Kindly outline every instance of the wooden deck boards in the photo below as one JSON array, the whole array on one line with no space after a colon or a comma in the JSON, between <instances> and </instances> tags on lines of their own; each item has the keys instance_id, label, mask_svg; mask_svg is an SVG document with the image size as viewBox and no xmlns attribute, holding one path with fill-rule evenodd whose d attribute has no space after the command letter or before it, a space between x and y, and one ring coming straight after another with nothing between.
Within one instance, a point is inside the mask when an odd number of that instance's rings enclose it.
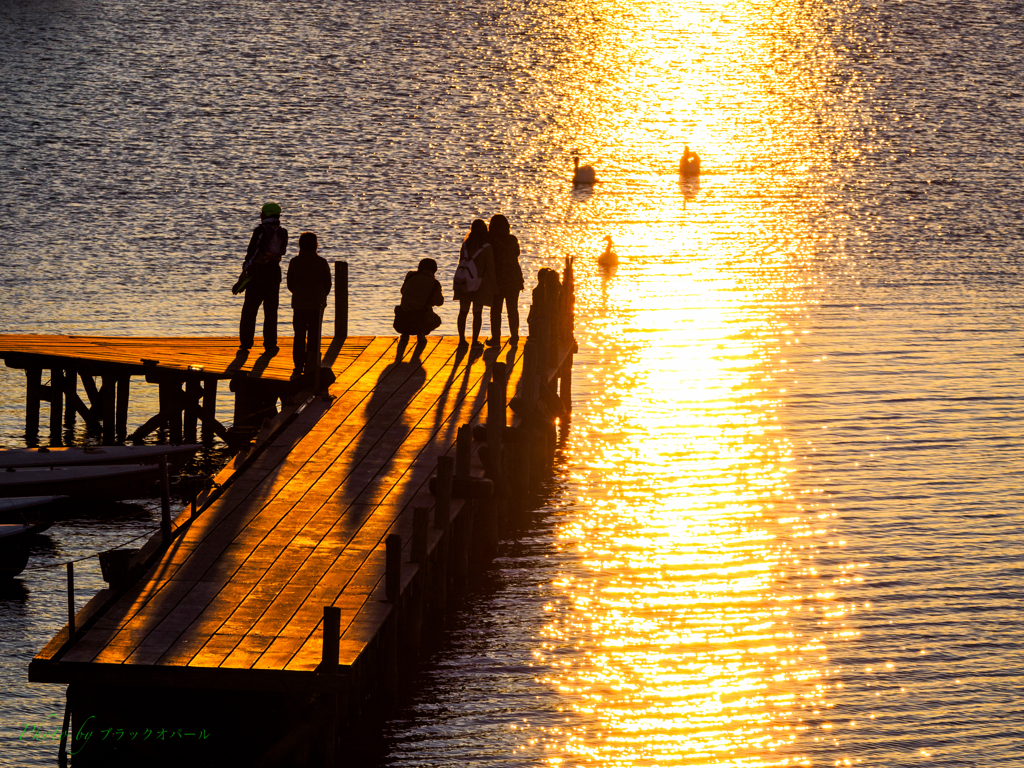
<instances>
[{"instance_id":1,"label":"wooden deck boards","mask_svg":"<svg viewBox=\"0 0 1024 768\"><path fill-rule=\"evenodd\" d=\"M452 337L430 338L418 366L408 362L413 345L396 365L394 337L360 340L337 368L330 402L312 401L163 555L146 578L123 595L59 660L71 676L82 666L103 667L105 679L118 680L118 670L140 666L166 670L170 674L243 669L309 673L320 661L323 606L341 607L343 663L353 663L390 614L390 604L382 603L385 537L400 530L407 550L413 505L433 506L425 487L438 457L452 450L458 424L482 418L493 355L467 355ZM497 358L510 363L508 395L512 396L521 370L519 350L505 346Z\"/></svg>"},{"instance_id":2,"label":"wooden deck boards","mask_svg":"<svg viewBox=\"0 0 1024 768\"><path fill-rule=\"evenodd\" d=\"M9 335L0 335L0 357L23 355L60 359L71 359L133 367L141 373L145 360L156 360L158 368L185 372L191 366L201 366L203 374L226 379L241 374L257 375L261 378L288 381L293 370L291 337L278 338L279 350L272 354L261 349L262 340L258 338L253 349L245 353L239 352L237 337L101 337L54 335ZM335 349L333 337L323 337L321 346L325 351L325 363L330 365L337 375L349 360L356 358L377 337L348 337Z\"/></svg>"}]
</instances>

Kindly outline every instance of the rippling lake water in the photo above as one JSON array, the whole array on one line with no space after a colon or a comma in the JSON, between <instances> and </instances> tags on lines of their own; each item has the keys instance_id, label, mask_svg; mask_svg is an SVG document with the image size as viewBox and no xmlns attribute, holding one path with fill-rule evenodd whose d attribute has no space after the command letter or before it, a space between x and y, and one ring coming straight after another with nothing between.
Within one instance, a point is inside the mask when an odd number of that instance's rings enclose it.
<instances>
[{"instance_id":1,"label":"rippling lake water","mask_svg":"<svg viewBox=\"0 0 1024 768\"><path fill-rule=\"evenodd\" d=\"M573 416L543 508L522 538L505 543L493 573L465 606L442 648L425 663L416 690L386 725L378 765L627 766L1023 766L1022 623L1022 242L1024 82L1020 9L1006 3L601 1L409 2L3 2L0 6L4 93L0 118L0 208L6 245L0 258L0 333L234 334L241 303L229 294L260 204L275 199L291 232L317 231L325 257L350 262L352 333L387 334L401 276L425 255L438 259L447 291L459 243L472 218L507 214L530 272L577 256L577 361ZM26 663L65 621L63 570L32 570L0 590L0 763L52 766L56 744L21 738L26 724L49 724L64 711L62 689L26 683ZM29 565L53 565L106 548L156 527L151 502L51 527ZM0 367L0 446L23 445L23 374ZM680 182L676 168L685 142L704 158L701 181ZM594 189L571 189L572 150L596 167ZM609 274L596 265L605 234L613 238L620 265ZM103 586L94 559L81 564L80 597ZM444 306L442 332L454 334L454 311Z\"/></svg>"}]
</instances>

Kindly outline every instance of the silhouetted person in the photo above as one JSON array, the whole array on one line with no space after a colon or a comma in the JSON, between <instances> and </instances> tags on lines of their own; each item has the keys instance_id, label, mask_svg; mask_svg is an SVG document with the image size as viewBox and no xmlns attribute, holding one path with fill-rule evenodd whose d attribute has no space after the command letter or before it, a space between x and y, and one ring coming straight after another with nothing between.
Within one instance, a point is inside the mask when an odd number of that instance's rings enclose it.
<instances>
[{"instance_id":1,"label":"silhouetted person","mask_svg":"<svg viewBox=\"0 0 1024 768\"><path fill-rule=\"evenodd\" d=\"M243 268L243 275L236 287L245 291L239 332L240 350L250 350L254 342L256 316L261 303L264 311L264 348L271 352L277 352L277 321L281 276L280 261L287 251L288 231L280 225L281 207L275 203L266 203L261 210L261 223L253 231Z\"/></svg>"},{"instance_id":2,"label":"silhouetted person","mask_svg":"<svg viewBox=\"0 0 1024 768\"><path fill-rule=\"evenodd\" d=\"M426 258L419 262L417 270L408 272L401 288L401 302L395 309L395 318L393 326L397 332L401 334L399 349L404 351L410 335L417 335L417 345L414 360L426 343L426 335L436 329L441 323L440 317L433 311L432 307L443 305L444 299L440 283L435 277L437 270L437 263L434 259Z\"/></svg>"},{"instance_id":3,"label":"silhouetted person","mask_svg":"<svg viewBox=\"0 0 1024 768\"><path fill-rule=\"evenodd\" d=\"M519 294L525 287L522 270L519 262L520 250L518 239L510 233L510 224L505 216L498 214L491 218L488 230L488 239L491 245L495 268L496 286L490 314L491 337L487 342L490 347L501 347L501 315L503 303L507 308L510 340L514 344L518 341L519 315L518 304Z\"/></svg>"},{"instance_id":4,"label":"silhouetted person","mask_svg":"<svg viewBox=\"0 0 1024 768\"><path fill-rule=\"evenodd\" d=\"M318 341L320 325L332 283L331 271L328 262L317 253L318 237L310 231L300 234L298 255L289 261L287 275L287 286L292 295L291 304L293 311L294 339L293 344L293 360L296 374L301 374L307 362L307 354L309 347Z\"/></svg>"},{"instance_id":5,"label":"silhouetted person","mask_svg":"<svg viewBox=\"0 0 1024 768\"><path fill-rule=\"evenodd\" d=\"M558 338L559 330L556 326L559 316L559 309L561 293L561 284L558 272L549 268L541 268L538 272L538 282L532 293L532 304L527 318L530 340L536 340L544 343L552 342ZM554 344L550 343L547 347L549 357L548 364L557 362L556 352Z\"/></svg>"},{"instance_id":6,"label":"silhouetted person","mask_svg":"<svg viewBox=\"0 0 1024 768\"><path fill-rule=\"evenodd\" d=\"M700 165L701 161L698 154L689 150L688 145L684 145L684 152L680 161L679 172L682 177L698 177L700 173Z\"/></svg>"},{"instance_id":7,"label":"silhouetted person","mask_svg":"<svg viewBox=\"0 0 1024 768\"><path fill-rule=\"evenodd\" d=\"M492 304L496 287L493 253L488 238L487 225L482 219L477 219L472 222L471 229L465 239L460 252L460 258L453 283L454 291L454 298L461 302L457 322L461 347L468 344L465 337L466 320L471 306L473 310L472 343L474 347L482 347L478 337L482 326L482 314L483 306Z\"/></svg>"}]
</instances>

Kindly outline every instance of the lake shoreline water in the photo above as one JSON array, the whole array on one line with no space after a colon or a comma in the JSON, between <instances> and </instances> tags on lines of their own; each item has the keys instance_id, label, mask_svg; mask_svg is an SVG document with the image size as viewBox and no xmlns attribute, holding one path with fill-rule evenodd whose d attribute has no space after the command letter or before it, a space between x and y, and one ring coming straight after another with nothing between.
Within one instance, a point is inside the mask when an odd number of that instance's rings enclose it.
<instances>
[{"instance_id":1,"label":"lake shoreline water","mask_svg":"<svg viewBox=\"0 0 1024 768\"><path fill-rule=\"evenodd\" d=\"M142 4L115 1L96 7L10 2L2 10L8 102L0 120L5 247L0 333L235 335L241 303L230 292L260 205L279 201L289 232L316 231L325 257L350 263L350 333L388 334L402 276L422 257L436 258L446 297L459 245L473 218L505 214L522 245L528 292L539 270L578 256L575 414L537 530L504 548L485 589L466 605L400 712L387 722L373 765L630 766L976 765L1015 768L1024 749L1018 691L1024 652L1016 634L1024 499L1014 480L1022 457L1020 198L1023 147L1012 130L1024 117L1018 14L993 2L964 10L911 0L898 6L855 2L717 6L658 2L519 3L484 9L458 0L378 6ZM28 572L0 595L0 760L29 767L53 764L49 743L18 741L24 723L45 723L63 709L63 691L24 683L24 667L67 614L62 580L55 569ZM84 517L49 531L29 564L56 564L152 530L160 512L149 502L119 509L115 526ZM23 441L23 377L0 367L0 446ZM699 184L680 184L677 167L684 143L702 156ZM601 181L591 189L571 188L573 150ZM620 260L614 272L597 267L608 235ZM82 594L102 588L99 571L82 567ZM456 305L441 306L442 332L454 333Z\"/></svg>"}]
</instances>

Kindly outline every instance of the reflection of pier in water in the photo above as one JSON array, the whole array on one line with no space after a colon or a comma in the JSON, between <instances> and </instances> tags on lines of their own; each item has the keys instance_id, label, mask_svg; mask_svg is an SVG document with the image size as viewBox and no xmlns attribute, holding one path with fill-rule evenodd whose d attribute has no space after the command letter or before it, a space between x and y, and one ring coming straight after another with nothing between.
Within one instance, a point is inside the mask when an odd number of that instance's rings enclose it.
<instances>
[{"instance_id":1,"label":"reflection of pier in water","mask_svg":"<svg viewBox=\"0 0 1024 768\"><path fill-rule=\"evenodd\" d=\"M417 363L396 359L398 338L345 339L331 365L333 381L319 394L309 389L265 426L254 444L224 468L194 514L188 510L108 578L112 586L92 599L31 663L30 681L67 684L75 765L170 764L334 765L343 763L342 740L362 718L390 705L428 630L442 626L451 599L465 589L473 571L491 561L502 530L519 527L554 454L557 418L568 414L573 352L573 286L571 264L567 264L561 291L535 294L529 340L482 352L459 347L457 337L430 337ZM194 736L160 744L98 743L84 734L109 727L130 733L153 727L157 721ZM212 735L208 741L196 741L201 730ZM507 427L507 404L515 415Z\"/></svg>"}]
</instances>

